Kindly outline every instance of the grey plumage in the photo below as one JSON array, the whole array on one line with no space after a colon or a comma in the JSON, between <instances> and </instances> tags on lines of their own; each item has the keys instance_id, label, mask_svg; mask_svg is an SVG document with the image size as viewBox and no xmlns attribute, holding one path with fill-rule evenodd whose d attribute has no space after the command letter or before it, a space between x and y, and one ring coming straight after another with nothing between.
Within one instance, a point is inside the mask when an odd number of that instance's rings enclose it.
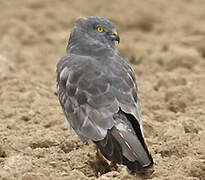
<instances>
[{"instance_id":1,"label":"grey plumage","mask_svg":"<svg viewBox=\"0 0 205 180\"><path fill-rule=\"evenodd\" d=\"M59 62L57 66L57 87L59 100L68 122L83 142L86 143L89 139L95 142L105 157L110 160L121 164L125 164L131 170L141 169L152 166L153 162L151 155L150 155L144 142L144 135L140 108L137 96L137 86L135 76L133 71L127 62L119 53L115 46L115 40L119 41L119 37L115 32L115 26L109 20L98 17L89 17L77 20L74 28L71 33L67 49L67 54ZM100 26L102 32L96 31Z\"/></svg>"}]
</instances>

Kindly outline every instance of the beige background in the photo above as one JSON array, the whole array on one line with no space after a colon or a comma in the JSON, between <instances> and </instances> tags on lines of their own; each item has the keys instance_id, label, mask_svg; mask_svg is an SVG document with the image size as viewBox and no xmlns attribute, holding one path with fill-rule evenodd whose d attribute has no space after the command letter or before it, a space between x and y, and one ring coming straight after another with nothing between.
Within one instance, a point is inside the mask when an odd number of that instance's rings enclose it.
<instances>
[{"instance_id":1,"label":"beige background","mask_svg":"<svg viewBox=\"0 0 205 180\"><path fill-rule=\"evenodd\" d=\"M190 180L205 179L205 166L204 162L205 156L205 4L204 0L129 0L125 1L115 0L77 0L24 0L0 0L0 179L15 179L32 180L59 179L67 180L80 179L141 179L169 179ZM75 134L70 133L64 126L65 119L57 99L55 83L56 77L56 65L59 59L64 55L70 31L76 18L90 15L104 16L108 18L116 24L121 37L121 42L118 47L122 55L130 61L136 73L144 122L146 140L155 162L154 174L146 176L130 174L124 166L118 166L118 169L111 169L90 162L95 156L95 148L91 143L87 146L82 144Z\"/></svg>"}]
</instances>

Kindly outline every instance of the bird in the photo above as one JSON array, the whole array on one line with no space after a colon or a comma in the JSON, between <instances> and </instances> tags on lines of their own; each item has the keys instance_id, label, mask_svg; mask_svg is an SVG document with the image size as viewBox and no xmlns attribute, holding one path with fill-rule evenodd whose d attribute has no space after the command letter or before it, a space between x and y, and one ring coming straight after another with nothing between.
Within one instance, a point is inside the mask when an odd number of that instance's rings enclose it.
<instances>
[{"instance_id":1,"label":"bird","mask_svg":"<svg viewBox=\"0 0 205 180\"><path fill-rule=\"evenodd\" d=\"M128 62L125 58L121 56L116 46L121 41L115 25L109 20L105 18L96 16L90 16L77 19L71 32L66 50L66 55L60 59L57 65L57 78L56 82L58 98L63 111L68 123L84 144L88 143L88 141L92 141L96 146L105 159L117 164L122 164L132 171L144 171L153 167L153 159L148 149L144 139L144 132L142 118L138 96L138 89L135 74Z\"/></svg>"}]
</instances>

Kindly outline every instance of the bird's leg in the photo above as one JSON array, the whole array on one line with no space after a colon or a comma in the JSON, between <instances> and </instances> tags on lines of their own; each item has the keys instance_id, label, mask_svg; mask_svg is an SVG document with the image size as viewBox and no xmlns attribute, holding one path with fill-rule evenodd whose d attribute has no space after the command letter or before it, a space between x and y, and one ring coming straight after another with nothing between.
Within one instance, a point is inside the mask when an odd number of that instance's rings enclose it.
<instances>
[{"instance_id":1,"label":"bird's leg","mask_svg":"<svg viewBox=\"0 0 205 180\"><path fill-rule=\"evenodd\" d=\"M96 154L97 158L106 164L109 164L107 160L101 152L99 148L97 148L97 153Z\"/></svg>"},{"instance_id":2,"label":"bird's leg","mask_svg":"<svg viewBox=\"0 0 205 180\"><path fill-rule=\"evenodd\" d=\"M97 146L95 146L97 151L96 152L96 156L91 160L89 161L93 163L99 162L100 163L109 164L105 157L103 155L100 150Z\"/></svg>"},{"instance_id":3,"label":"bird's leg","mask_svg":"<svg viewBox=\"0 0 205 180\"><path fill-rule=\"evenodd\" d=\"M93 163L96 164L96 163L99 164L109 165L109 164L108 160L104 157L100 150L97 146L95 146L97 151L96 152L96 156L91 160L90 161L93 165Z\"/></svg>"},{"instance_id":4,"label":"bird's leg","mask_svg":"<svg viewBox=\"0 0 205 180\"><path fill-rule=\"evenodd\" d=\"M108 166L106 167L110 170L115 170L116 171L117 170L117 166L116 163L111 161L111 162L107 160L101 152L99 148L97 148L96 156L98 160L106 166Z\"/></svg>"}]
</instances>

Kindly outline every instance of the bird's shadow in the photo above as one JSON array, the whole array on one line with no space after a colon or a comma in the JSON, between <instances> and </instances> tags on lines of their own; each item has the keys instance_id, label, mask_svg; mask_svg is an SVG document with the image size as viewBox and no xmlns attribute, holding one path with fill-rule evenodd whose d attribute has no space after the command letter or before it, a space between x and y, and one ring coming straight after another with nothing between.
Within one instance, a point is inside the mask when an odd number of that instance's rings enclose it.
<instances>
[{"instance_id":1,"label":"bird's shadow","mask_svg":"<svg viewBox=\"0 0 205 180\"><path fill-rule=\"evenodd\" d=\"M154 169L148 169L150 170L138 171L132 171L128 170L128 174L129 173L135 176L140 178L141 179L149 179L153 178Z\"/></svg>"},{"instance_id":2,"label":"bird's shadow","mask_svg":"<svg viewBox=\"0 0 205 180\"><path fill-rule=\"evenodd\" d=\"M98 177L109 172L113 171L117 171L118 167L117 167L116 163L112 163L112 162L109 164L103 161L97 156L96 156L95 160L93 160L88 162L90 166L91 166L95 173L95 176Z\"/></svg>"},{"instance_id":3,"label":"bird's shadow","mask_svg":"<svg viewBox=\"0 0 205 180\"><path fill-rule=\"evenodd\" d=\"M93 160L88 161L88 163L93 170L94 170L96 178L97 177L98 177L109 172L114 171L118 171L118 167L117 164L112 162L109 164L103 161L97 156L95 156L97 157ZM138 177L142 179L150 179L153 175L154 169L151 169L143 171L131 171L128 169L127 168L128 174L130 174L134 176Z\"/></svg>"}]
</instances>

